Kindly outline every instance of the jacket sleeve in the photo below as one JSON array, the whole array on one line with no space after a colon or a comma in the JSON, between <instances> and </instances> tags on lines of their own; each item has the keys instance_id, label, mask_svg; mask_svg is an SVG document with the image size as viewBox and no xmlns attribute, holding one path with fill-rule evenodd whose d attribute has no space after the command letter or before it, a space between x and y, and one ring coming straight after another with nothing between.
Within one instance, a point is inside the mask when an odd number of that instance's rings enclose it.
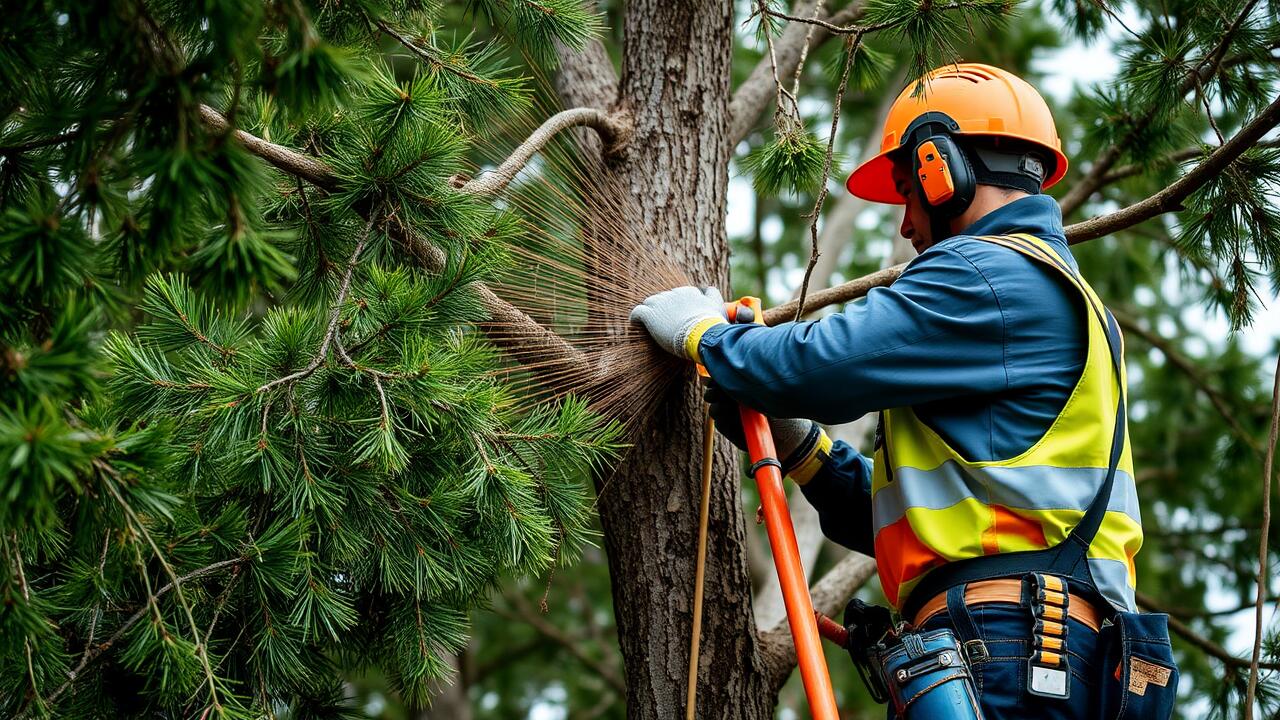
<instances>
[{"instance_id":1,"label":"jacket sleeve","mask_svg":"<svg viewBox=\"0 0 1280 720\"><path fill-rule=\"evenodd\" d=\"M808 463L789 475L798 482L808 502L818 511L821 530L825 536L848 548L870 556L874 554L871 509L871 489L872 461L843 441L829 442L824 433L817 449Z\"/></svg>"},{"instance_id":2,"label":"jacket sleeve","mask_svg":"<svg viewBox=\"0 0 1280 720\"><path fill-rule=\"evenodd\" d=\"M955 240L921 254L891 287L873 289L863 301L852 303L842 312L815 322L791 322L772 327L722 324L708 329L699 342L698 354L713 380L733 398L772 417L806 417L828 424L846 423L869 412L957 397L1000 392L1009 387L1004 348L1004 319L995 292L980 270L955 248Z\"/></svg>"}]
</instances>

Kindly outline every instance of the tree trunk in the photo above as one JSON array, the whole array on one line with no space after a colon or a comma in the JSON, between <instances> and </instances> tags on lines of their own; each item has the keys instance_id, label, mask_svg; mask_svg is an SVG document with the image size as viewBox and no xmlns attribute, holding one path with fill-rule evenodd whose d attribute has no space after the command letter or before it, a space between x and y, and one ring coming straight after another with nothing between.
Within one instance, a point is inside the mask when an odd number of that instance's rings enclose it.
<instances>
[{"instance_id":1,"label":"tree trunk","mask_svg":"<svg viewBox=\"0 0 1280 720\"><path fill-rule=\"evenodd\" d=\"M605 163L611 184L626 196L651 247L685 269L693 281L727 287L728 251L724 225L725 201L732 144L729 132L730 63L734 28L730 2L637 0L628 4L619 104L633 115L635 128L626 153ZM690 367L686 381L674 388L655 416L634 427L630 455L611 476L598 479L599 508L608 553L619 638L626 671L628 717L664 720L684 716L696 542L703 410ZM697 715L701 718L770 718L776 697L759 673L736 459L727 443L720 442L716 451L711 507ZM635 271L644 274L646 262L637 257Z\"/></svg>"}]
</instances>

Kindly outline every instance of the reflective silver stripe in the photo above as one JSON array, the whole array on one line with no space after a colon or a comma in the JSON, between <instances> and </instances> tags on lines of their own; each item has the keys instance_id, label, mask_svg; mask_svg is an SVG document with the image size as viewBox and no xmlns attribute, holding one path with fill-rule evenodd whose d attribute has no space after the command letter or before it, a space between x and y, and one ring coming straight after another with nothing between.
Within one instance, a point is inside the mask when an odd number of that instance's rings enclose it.
<instances>
[{"instance_id":1,"label":"reflective silver stripe","mask_svg":"<svg viewBox=\"0 0 1280 720\"><path fill-rule=\"evenodd\" d=\"M876 533L904 517L908 507L946 509L970 497L988 505L995 504L1013 509L1044 510L1066 509L1083 511L1095 497L1105 478L1106 468L1036 466L1014 467L964 467L951 459L935 469L927 471L908 467L894 468L894 481L878 490L873 496L873 520ZM1108 506L1108 511L1123 512L1141 526L1140 510L1134 482L1127 472L1117 469L1117 476Z\"/></svg>"},{"instance_id":2,"label":"reflective silver stripe","mask_svg":"<svg viewBox=\"0 0 1280 720\"><path fill-rule=\"evenodd\" d=\"M1107 600L1118 609L1130 612L1136 612L1135 590L1129 586L1128 581L1129 574L1127 564L1121 561L1110 559L1089 558L1088 562L1091 574L1098 589Z\"/></svg>"}]
</instances>

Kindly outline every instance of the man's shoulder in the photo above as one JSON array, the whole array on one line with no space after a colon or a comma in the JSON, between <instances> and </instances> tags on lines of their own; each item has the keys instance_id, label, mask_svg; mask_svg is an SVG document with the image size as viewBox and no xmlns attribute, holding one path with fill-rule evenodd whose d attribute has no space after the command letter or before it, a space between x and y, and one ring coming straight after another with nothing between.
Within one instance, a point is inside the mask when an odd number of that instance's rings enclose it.
<instances>
[{"instance_id":1,"label":"man's shoulder","mask_svg":"<svg viewBox=\"0 0 1280 720\"><path fill-rule=\"evenodd\" d=\"M999 279L1031 274L1039 275L1046 271L1047 267L1020 252L1005 245L990 241L979 236L959 235L948 239L930 248L916 259L923 265L934 264L952 264L963 262L973 266L974 270L993 282ZM1070 265L1074 263L1065 245L1053 239L1047 241L1059 256L1063 256Z\"/></svg>"}]
</instances>

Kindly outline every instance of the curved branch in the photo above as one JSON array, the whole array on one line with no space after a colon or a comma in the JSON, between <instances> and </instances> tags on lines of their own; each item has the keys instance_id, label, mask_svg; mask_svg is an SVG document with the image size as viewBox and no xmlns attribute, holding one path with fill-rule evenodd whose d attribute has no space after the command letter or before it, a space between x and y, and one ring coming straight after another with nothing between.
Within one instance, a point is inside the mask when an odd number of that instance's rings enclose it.
<instances>
[{"instance_id":1,"label":"curved branch","mask_svg":"<svg viewBox=\"0 0 1280 720\"><path fill-rule=\"evenodd\" d=\"M1144 200L1112 213L1068 226L1066 232L1068 242L1074 244L1119 231L1166 212L1181 210L1183 200L1223 171L1236 159L1280 123L1280 96L1225 143L1220 146L1198 165L1165 189Z\"/></svg>"},{"instance_id":2,"label":"curved branch","mask_svg":"<svg viewBox=\"0 0 1280 720\"><path fill-rule=\"evenodd\" d=\"M511 351L516 360L537 357L540 368L583 367L588 363L582 353L552 331L541 325L517 307L499 297L485 285L477 283L476 289L486 310L494 322L483 326L497 346ZM329 191L336 189L340 182L333 170L323 162L285 147L268 142L241 130L233 130L225 117L213 108L201 105L201 117L211 131L230 133L250 151L283 172L293 175ZM384 221L384 231L401 243L429 270L438 271L444 267L445 255L438 247L425 241L404 224ZM526 348L537 348L537 354L523 352Z\"/></svg>"},{"instance_id":3,"label":"curved branch","mask_svg":"<svg viewBox=\"0 0 1280 720\"><path fill-rule=\"evenodd\" d=\"M221 113L208 105L201 105L199 109L202 120L210 131L217 133L230 133L251 153L263 159L281 171L295 176L328 191L334 191L338 186L338 179L330 167L318 159L303 154L286 147L272 143L239 129L234 129Z\"/></svg>"},{"instance_id":4,"label":"curved branch","mask_svg":"<svg viewBox=\"0 0 1280 720\"><path fill-rule=\"evenodd\" d=\"M759 61L746 80L741 83L734 93L729 107L730 119L729 135L735 144L747 135L761 114L775 95L774 69L767 55ZM799 62L810 28L806 23L796 23L789 26L773 44L779 77L788 77L794 72ZM820 21L840 28L855 22L862 17L864 0L853 0L849 6ZM818 47L834 35L822 26L815 28L808 42L811 49ZM804 0L792 9L792 15L810 19L818 0Z\"/></svg>"},{"instance_id":5,"label":"curved branch","mask_svg":"<svg viewBox=\"0 0 1280 720\"><path fill-rule=\"evenodd\" d=\"M1250 661L1232 654L1224 648L1198 632L1171 614L1167 620L1171 630L1208 655L1222 662L1229 668L1236 669L1249 667ZM1166 612L1156 600L1141 592L1137 592L1136 597L1138 604L1145 609L1162 613ZM1259 663L1260 669L1273 670L1280 670L1280 663L1268 663Z\"/></svg>"},{"instance_id":6,"label":"curved branch","mask_svg":"<svg viewBox=\"0 0 1280 720\"><path fill-rule=\"evenodd\" d=\"M568 128L579 126L592 128L600 135L606 154L617 151L625 142L630 132L630 126L625 117L594 108L575 108L562 111L549 118L538 128L497 168L482 177L472 179L459 187L461 192L480 195L494 194L505 188L536 153L540 150L557 134Z\"/></svg>"},{"instance_id":7,"label":"curved branch","mask_svg":"<svg viewBox=\"0 0 1280 720\"><path fill-rule=\"evenodd\" d=\"M1190 195L1213 179L1268 132L1280 124L1280 96L1255 118L1195 167L1169 186L1146 199L1118 211L1066 227L1066 239L1072 245L1125 229L1162 214L1182 209L1181 203ZM811 311L829 305L847 302L865 296L870 289L890 285L907 266L902 264L814 293L806 300L807 309ZM765 324L771 325L793 319L796 304L792 302L769 309L764 315Z\"/></svg>"},{"instance_id":8,"label":"curved branch","mask_svg":"<svg viewBox=\"0 0 1280 720\"><path fill-rule=\"evenodd\" d=\"M876 560L852 551L810 589L814 610L825 615L835 615L853 594L875 574ZM777 692L785 682L796 665L796 652L787 620L783 620L771 629L758 635L758 651L763 671L773 692Z\"/></svg>"},{"instance_id":9,"label":"curved branch","mask_svg":"<svg viewBox=\"0 0 1280 720\"><path fill-rule=\"evenodd\" d=\"M1221 393L1211 386L1194 363L1175 348L1171 342L1138 323L1136 319L1124 312L1112 309L1112 313L1121 329L1128 333L1136 336L1159 351L1171 365L1189 378L1194 386L1208 398L1213 406L1236 435L1256 452L1262 452L1259 443L1240 424L1235 413Z\"/></svg>"}]
</instances>

